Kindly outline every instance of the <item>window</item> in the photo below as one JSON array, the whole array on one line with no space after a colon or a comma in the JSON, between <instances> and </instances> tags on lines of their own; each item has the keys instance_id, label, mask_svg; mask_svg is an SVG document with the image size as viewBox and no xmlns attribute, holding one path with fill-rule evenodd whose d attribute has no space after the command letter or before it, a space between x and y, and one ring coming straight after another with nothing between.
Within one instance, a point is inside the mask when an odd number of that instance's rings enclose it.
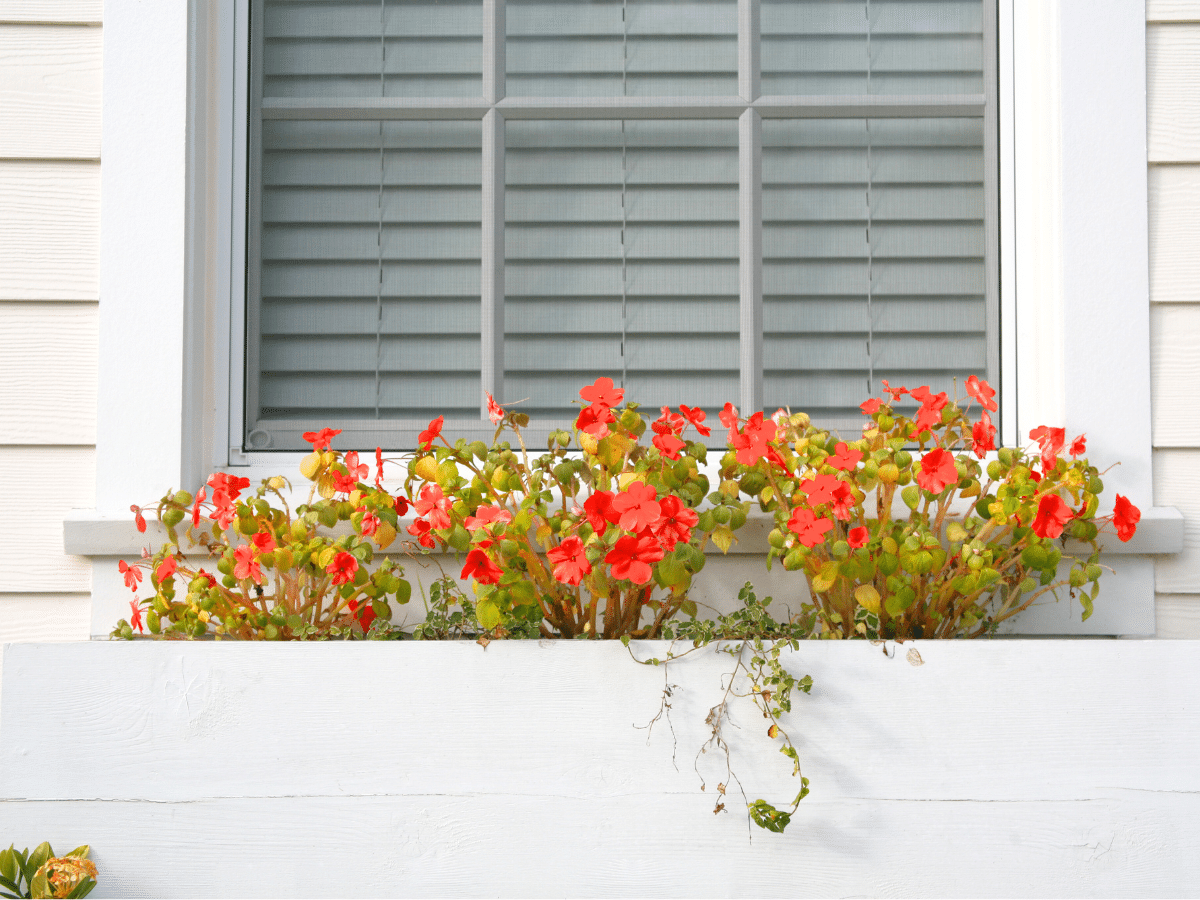
<instances>
[{"instance_id":1,"label":"window","mask_svg":"<svg viewBox=\"0 0 1200 900\"><path fill-rule=\"evenodd\" d=\"M542 432L569 422L580 384L606 374L646 407L684 403L714 411L730 399L744 409L790 407L809 411L831 427L854 429L860 404L885 378L947 389L974 373L997 380L1000 368L997 35L996 3L983 0L254 0L250 12L249 172L244 382L244 450L302 450L301 432L322 424L342 428L351 445L409 448L432 417L444 414L454 435L484 435L483 391L523 405Z\"/></svg>"}]
</instances>

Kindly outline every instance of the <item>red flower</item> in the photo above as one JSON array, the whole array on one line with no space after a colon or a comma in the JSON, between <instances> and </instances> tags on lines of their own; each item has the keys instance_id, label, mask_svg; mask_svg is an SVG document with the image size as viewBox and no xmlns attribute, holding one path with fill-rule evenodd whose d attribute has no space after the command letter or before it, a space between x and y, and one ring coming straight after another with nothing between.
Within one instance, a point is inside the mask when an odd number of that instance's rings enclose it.
<instances>
[{"instance_id":1,"label":"red flower","mask_svg":"<svg viewBox=\"0 0 1200 900\"><path fill-rule=\"evenodd\" d=\"M197 574L200 577L205 578L208 582L209 587L216 587L216 580L214 576L208 573L204 569L200 569Z\"/></svg>"},{"instance_id":2,"label":"red flower","mask_svg":"<svg viewBox=\"0 0 1200 900\"><path fill-rule=\"evenodd\" d=\"M1070 456L1075 457L1079 456L1086 452L1086 435L1080 435L1071 442L1068 452Z\"/></svg>"},{"instance_id":3,"label":"red flower","mask_svg":"<svg viewBox=\"0 0 1200 900\"><path fill-rule=\"evenodd\" d=\"M753 465L769 452L768 444L774 438L777 426L771 419L764 419L763 412L756 412L747 420L743 434L734 434L729 441L731 447L737 451L736 456L738 462L744 465Z\"/></svg>"},{"instance_id":4,"label":"red flower","mask_svg":"<svg viewBox=\"0 0 1200 900\"><path fill-rule=\"evenodd\" d=\"M236 562L234 570L234 577L240 580L249 579L259 584L264 583L260 565L255 557L255 548L250 545L240 545L235 549L234 554Z\"/></svg>"},{"instance_id":5,"label":"red flower","mask_svg":"<svg viewBox=\"0 0 1200 900\"><path fill-rule=\"evenodd\" d=\"M609 408L600 404L594 404L581 410L574 426L579 430L583 431L599 439L606 437L609 432L608 425L616 421L615 416Z\"/></svg>"},{"instance_id":6,"label":"red flower","mask_svg":"<svg viewBox=\"0 0 1200 900\"><path fill-rule=\"evenodd\" d=\"M703 424L706 418L706 414L702 409L696 408L690 408L682 404L679 408L686 420L693 425L701 436L711 436L711 429Z\"/></svg>"},{"instance_id":7,"label":"red flower","mask_svg":"<svg viewBox=\"0 0 1200 900\"><path fill-rule=\"evenodd\" d=\"M364 603L360 612L358 600L354 599L350 599L347 605L351 612L356 615L364 631L368 630L377 616L370 602Z\"/></svg>"},{"instance_id":8,"label":"red flower","mask_svg":"<svg viewBox=\"0 0 1200 900\"><path fill-rule=\"evenodd\" d=\"M1115 499L1113 518L1113 523L1120 541L1127 542L1134 536L1137 524L1140 520L1141 515L1140 510L1125 497L1118 494Z\"/></svg>"},{"instance_id":9,"label":"red flower","mask_svg":"<svg viewBox=\"0 0 1200 900\"><path fill-rule=\"evenodd\" d=\"M584 576L591 574L591 566L587 559L582 541L577 535L571 535L563 540L560 545L547 551L547 557L554 564L553 575L560 582L574 586L579 584Z\"/></svg>"},{"instance_id":10,"label":"red flower","mask_svg":"<svg viewBox=\"0 0 1200 900\"><path fill-rule=\"evenodd\" d=\"M977 376L973 375L966 380L966 389L969 395L976 400L987 410L993 412L997 411L998 407L994 400L995 392L985 380L980 380Z\"/></svg>"},{"instance_id":11,"label":"red flower","mask_svg":"<svg viewBox=\"0 0 1200 900\"><path fill-rule=\"evenodd\" d=\"M835 455L827 459L826 463L835 469L842 470L852 470L863 457L862 452L856 449L849 448L845 442L837 442L835 449Z\"/></svg>"},{"instance_id":12,"label":"red flower","mask_svg":"<svg viewBox=\"0 0 1200 900\"><path fill-rule=\"evenodd\" d=\"M273 534L269 531L265 531L254 534L250 539L259 553L263 553L273 551L278 547Z\"/></svg>"},{"instance_id":13,"label":"red flower","mask_svg":"<svg viewBox=\"0 0 1200 900\"><path fill-rule=\"evenodd\" d=\"M460 577L464 579L471 577L482 584L496 584L505 572L489 558L484 550L477 546L468 552Z\"/></svg>"},{"instance_id":14,"label":"red flower","mask_svg":"<svg viewBox=\"0 0 1200 900\"><path fill-rule=\"evenodd\" d=\"M383 471L383 459L381 446L376 448L375 457L377 469L377 473L374 482L376 487L382 487Z\"/></svg>"},{"instance_id":15,"label":"red flower","mask_svg":"<svg viewBox=\"0 0 1200 900\"><path fill-rule=\"evenodd\" d=\"M849 530L847 537L848 543L853 548L861 548L867 544L870 536L868 527L863 526L859 526Z\"/></svg>"},{"instance_id":16,"label":"red flower","mask_svg":"<svg viewBox=\"0 0 1200 900\"><path fill-rule=\"evenodd\" d=\"M434 537L430 534L431 528L429 523L422 519L417 519L407 529L408 533L417 538L418 543L422 546L429 548L434 548L435 544Z\"/></svg>"},{"instance_id":17,"label":"red flower","mask_svg":"<svg viewBox=\"0 0 1200 900\"><path fill-rule=\"evenodd\" d=\"M854 493L850 483L839 481L833 492L832 505L835 516L840 520L849 521L855 499Z\"/></svg>"},{"instance_id":18,"label":"red flower","mask_svg":"<svg viewBox=\"0 0 1200 900\"><path fill-rule=\"evenodd\" d=\"M824 517L818 518L811 509L803 506L794 510L787 526L797 537L798 541L806 547L811 548L823 542L823 535L834 527L834 522Z\"/></svg>"},{"instance_id":19,"label":"red flower","mask_svg":"<svg viewBox=\"0 0 1200 900\"><path fill-rule=\"evenodd\" d=\"M487 403L487 408L489 420L494 424L498 424L502 421L504 414L503 408L496 402L490 393L485 392Z\"/></svg>"},{"instance_id":20,"label":"red flower","mask_svg":"<svg viewBox=\"0 0 1200 900\"><path fill-rule=\"evenodd\" d=\"M399 496L394 499L393 508L395 509L397 516L403 516L407 514L409 507L408 499L402 496Z\"/></svg>"},{"instance_id":21,"label":"red flower","mask_svg":"<svg viewBox=\"0 0 1200 900\"><path fill-rule=\"evenodd\" d=\"M418 438L419 448L423 450L429 450L434 440L439 436L444 423L444 416L439 416L431 421L427 429L421 432Z\"/></svg>"},{"instance_id":22,"label":"red flower","mask_svg":"<svg viewBox=\"0 0 1200 900\"><path fill-rule=\"evenodd\" d=\"M658 542L651 534L622 536L604 559L610 564L613 576L619 579L628 580L636 584L644 584L650 581L654 572L651 564L663 560L664 552Z\"/></svg>"},{"instance_id":23,"label":"red flower","mask_svg":"<svg viewBox=\"0 0 1200 900\"><path fill-rule=\"evenodd\" d=\"M1065 440L1065 429L1041 426L1030 431L1030 438L1038 441L1041 449L1041 457L1043 469L1047 472L1057 464L1058 454L1062 451Z\"/></svg>"},{"instance_id":24,"label":"red flower","mask_svg":"<svg viewBox=\"0 0 1200 900\"><path fill-rule=\"evenodd\" d=\"M343 551L336 554L330 563L326 568L326 572L332 575L332 584L337 585L344 584L352 581L359 567L359 562L351 553Z\"/></svg>"},{"instance_id":25,"label":"red flower","mask_svg":"<svg viewBox=\"0 0 1200 900\"><path fill-rule=\"evenodd\" d=\"M678 460L680 452L687 445L684 441L672 434L657 434L652 440L653 445L660 450L665 457L672 460Z\"/></svg>"},{"instance_id":26,"label":"red flower","mask_svg":"<svg viewBox=\"0 0 1200 900\"><path fill-rule=\"evenodd\" d=\"M977 458L982 459L988 451L996 449L995 441L996 429L993 425L986 409L981 415L980 420L973 427L972 432L973 444L972 449Z\"/></svg>"},{"instance_id":27,"label":"red flower","mask_svg":"<svg viewBox=\"0 0 1200 900\"><path fill-rule=\"evenodd\" d=\"M136 566L129 566L125 561L121 560L118 564L119 572L124 575L124 582L126 586L136 593L140 582L143 576L141 570Z\"/></svg>"},{"instance_id":28,"label":"red flower","mask_svg":"<svg viewBox=\"0 0 1200 900\"><path fill-rule=\"evenodd\" d=\"M367 478L369 474L369 468L367 464L360 464L359 455L356 451L350 451L345 456L343 461L349 476L357 480Z\"/></svg>"},{"instance_id":29,"label":"red flower","mask_svg":"<svg viewBox=\"0 0 1200 900\"><path fill-rule=\"evenodd\" d=\"M446 529L451 527L448 511L452 505L452 499L444 497L442 490L437 484L428 484L423 489L420 496L415 505L418 515L428 518L430 526L435 529Z\"/></svg>"},{"instance_id":30,"label":"red flower","mask_svg":"<svg viewBox=\"0 0 1200 900\"><path fill-rule=\"evenodd\" d=\"M352 476L335 471L333 472L334 480L334 489L338 492L349 493L357 489L357 480Z\"/></svg>"},{"instance_id":31,"label":"red flower","mask_svg":"<svg viewBox=\"0 0 1200 900\"><path fill-rule=\"evenodd\" d=\"M361 522L361 533L365 536L371 536L375 534L380 524L380 519L371 512L365 512ZM360 510L365 509L360 507Z\"/></svg>"},{"instance_id":32,"label":"red flower","mask_svg":"<svg viewBox=\"0 0 1200 900\"><path fill-rule=\"evenodd\" d=\"M219 525L221 529L227 530L236 516L236 510L231 502L227 502L215 509L212 517ZM214 503L218 496L222 499L226 499L224 494L214 496Z\"/></svg>"},{"instance_id":33,"label":"red flower","mask_svg":"<svg viewBox=\"0 0 1200 900\"><path fill-rule=\"evenodd\" d=\"M672 550L678 542L687 543L691 538L691 530L698 522L698 513L686 506L676 495L667 495L659 503L662 518L653 529L666 550Z\"/></svg>"},{"instance_id":34,"label":"red flower","mask_svg":"<svg viewBox=\"0 0 1200 900\"><path fill-rule=\"evenodd\" d=\"M624 395L624 389L615 388L612 379L605 377L600 377L593 384L580 390L580 397L590 404L610 408L616 406L622 402Z\"/></svg>"},{"instance_id":35,"label":"red flower","mask_svg":"<svg viewBox=\"0 0 1200 900\"><path fill-rule=\"evenodd\" d=\"M335 429L323 428L318 432L306 432L302 436L305 441L313 444L314 451L321 451L329 449L332 438L341 433L341 429Z\"/></svg>"},{"instance_id":36,"label":"red flower","mask_svg":"<svg viewBox=\"0 0 1200 900\"><path fill-rule=\"evenodd\" d=\"M737 434L739 416L737 408L733 406L731 402L727 402L721 411L718 415L719 420L729 431L729 439L731 442Z\"/></svg>"},{"instance_id":37,"label":"red flower","mask_svg":"<svg viewBox=\"0 0 1200 900\"><path fill-rule=\"evenodd\" d=\"M202 514L201 503L205 499L206 493L201 487L195 498L192 514L192 519L193 527L198 528Z\"/></svg>"},{"instance_id":38,"label":"red flower","mask_svg":"<svg viewBox=\"0 0 1200 900\"><path fill-rule=\"evenodd\" d=\"M672 413L669 407L662 406L660 418L654 421L651 426L653 431L657 434L680 434L687 424L685 417L679 414Z\"/></svg>"},{"instance_id":39,"label":"red flower","mask_svg":"<svg viewBox=\"0 0 1200 900\"><path fill-rule=\"evenodd\" d=\"M881 400L872 397L860 405L860 408L865 415L872 415L879 411L882 405Z\"/></svg>"},{"instance_id":40,"label":"red flower","mask_svg":"<svg viewBox=\"0 0 1200 900\"><path fill-rule=\"evenodd\" d=\"M613 494L607 491L596 491L584 502L584 511L593 530L597 535L603 535L609 522L615 523L620 516L614 512L612 504Z\"/></svg>"},{"instance_id":41,"label":"red flower","mask_svg":"<svg viewBox=\"0 0 1200 900\"><path fill-rule=\"evenodd\" d=\"M136 628L140 633L144 633L143 623L140 606L137 600L130 600L131 613L130 622L132 627Z\"/></svg>"},{"instance_id":42,"label":"red flower","mask_svg":"<svg viewBox=\"0 0 1200 900\"><path fill-rule=\"evenodd\" d=\"M943 448L937 448L927 452L920 462L920 467L916 477L917 483L921 488L934 494L940 494L949 485L957 482L958 476L953 455Z\"/></svg>"},{"instance_id":43,"label":"red flower","mask_svg":"<svg viewBox=\"0 0 1200 900\"><path fill-rule=\"evenodd\" d=\"M506 509L493 506L479 506L474 515L466 518L464 524L465 528L470 531L479 528L484 528L494 523L509 524L512 520L512 513Z\"/></svg>"},{"instance_id":44,"label":"red flower","mask_svg":"<svg viewBox=\"0 0 1200 900\"><path fill-rule=\"evenodd\" d=\"M897 388L892 388L887 380L883 379L881 382L884 388L885 392L891 394L893 402L898 401L904 394L908 393L908 389L902 386Z\"/></svg>"},{"instance_id":45,"label":"red flower","mask_svg":"<svg viewBox=\"0 0 1200 900\"><path fill-rule=\"evenodd\" d=\"M654 487L643 482L632 481L627 488L616 495L612 501L612 508L617 517L617 525L626 531L641 532L655 525L663 515L657 499L657 493Z\"/></svg>"},{"instance_id":46,"label":"red flower","mask_svg":"<svg viewBox=\"0 0 1200 900\"><path fill-rule=\"evenodd\" d=\"M948 399L946 393L931 394L928 388L923 386L913 390L909 393L922 404L919 410L914 423L913 436L923 431L935 428L941 421L941 410L946 406Z\"/></svg>"},{"instance_id":47,"label":"red flower","mask_svg":"<svg viewBox=\"0 0 1200 900\"><path fill-rule=\"evenodd\" d=\"M1057 494L1046 494L1040 500L1036 516L1031 528L1038 537L1054 539L1059 537L1062 533L1064 525L1073 517L1073 512L1066 502Z\"/></svg>"},{"instance_id":48,"label":"red flower","mask_svg":"<svg viewBox=\"0 0 1200 900\"><path fill-rule=\"evenodd\" d=\"M146 522L141 513L141 509L136 504L130 505L130 511L134 512L135 516L135 524L139 532L145 533L147 527Z\"/></svg>"},{"instance_id":49,"label":"red flower","mask_svg":"<svg viewBox=\"0 0 1200 900\"><path fill-rule=\"evenodd\" d=\"M833 503L836 490L841 483L837 476L832 474L817 474L810 478L800 482L799 489L807 495L809 504L814 507Z\"/></svg>"},{"instance_id":50,"label":"red flower","mask_svg":"<svg viewBox=\"0 0 1200 900\"><path fill-rule=\"evenodd\" d=\"M172 556L166 556L160 563L155 572L155 578L160 585L172 577L177 570L177 560Z\"/></svg>"}]
</instances>

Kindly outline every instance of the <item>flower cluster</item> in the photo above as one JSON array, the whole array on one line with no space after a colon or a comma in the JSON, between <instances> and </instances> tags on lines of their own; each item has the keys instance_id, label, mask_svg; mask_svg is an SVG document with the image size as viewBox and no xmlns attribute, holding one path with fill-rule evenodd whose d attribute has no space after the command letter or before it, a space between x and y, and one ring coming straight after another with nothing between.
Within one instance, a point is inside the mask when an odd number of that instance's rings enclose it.
<instances>
[{"instance_id":1,"label":"flower cluster","mask_svg":"<svg viewBox=\"0 0 1200 900\"><path fill-rule=\"evenodd\" d=\"M408 507L378 487L364 483L371 469L353 451L342 456L329 448L336 429L304 434L314 448L300 468L314 483L307 502L290 511L284 491L289 485L282 477L266 478L253 496L242 496L250 486L249 479L216 472L194 496L184 490L162 497L156 511L170 538L157 553L132 564L120 560L118 567L133 595L130 618L119 622L113 635L130 638L135 631L180 638L204 637L279 640L386 634L390 627L389 597L404 604L412 592L400 565L388 559L375 564L375 549L384 550L396 539L398 519ZM148 599L137 596L146 573L155 594ZM341 522L351 522L351 533L335 537L331 532ZM138 530L146 530L141 508L134 507Z\"/></svg>"},{"instance_id":2,"label":"flower cluster","mask_svg":"<svg viewBox=\"0 0 1200 900\"><path fill-rule=\"evenodd\" d=\"M658 636L664 623L681 610L694 616L695 606L686 597L693 575L704 566L703 546L710 539L727 551L735 529L745 521L747 504L725 494L708 493L708 479L698 470L706 455L705 445L688 439L689 428L703 438L710 434L704 411L681 405L677 411L665 407L649 427L653 436L648 447L639 443L648 425L633 403L621 408L625 392L606 377L579 391L583 404L574 424L574 438L582 453L568 456L572 436L563 430L551 434L546 454L532 460L520 432L529 418L487 398L492 421L499 426L493 444L450 442L440 434L443 422L436 418L420 436L421 450L410 464L409 496L417 516L407 531L423 548L449 548L465 555L461 577L473 581L478 619L484 628L504 634L523 621L545 636L574 637ZM520 447L498 441L505 428L511 429ZM707 497L714 505L701 513L697 508Z\"/></svg>"},{"instance_id":3,"label":"flower cluster","mask_svg":"<svg viewBox=\"0 0 1200 900\"><path fill-rule=\"evenodd\" d=\"M1100 574L1098 530L1110 522L1121 541L1132 538L1140 514L1127 498L1117 495L1112 515L1097 517L1102 474L1084 458L1086 439L1082 435L1067 443L1064 428L1034 428L1035 449L1001 448L985 468L982 461L995 449L995 391L974 375L965 384L968 398L981 408L975 422L945 392L883 384L887 396L868 400L860 407L868 419L860 438L844 442L813 426L807 414L777 413L773 422L757 413L744 422L731 415L730 451L722 460L722 478L758 499L763 509L773 513L776 526L769 536L770 557L805 575L819 632L832 637L864 636L890 638L972 636L988 633L1046 593L1066 585L1082 604L1084 620L1090 615ZM1063 555L1067 537L1091 546L1086 560ZM916 411L902 412L898 407L905 396L916 402ZM1070 569L1058 575L1065 559Z\"/></svg>"}]
</instances>

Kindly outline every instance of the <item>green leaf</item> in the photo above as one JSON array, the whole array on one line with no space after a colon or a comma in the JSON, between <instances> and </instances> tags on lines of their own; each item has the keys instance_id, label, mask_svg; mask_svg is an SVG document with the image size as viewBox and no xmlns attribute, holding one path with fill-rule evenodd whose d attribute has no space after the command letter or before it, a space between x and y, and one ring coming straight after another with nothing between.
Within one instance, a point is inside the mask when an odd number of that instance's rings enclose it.
<instances>
[{"instance_id":1,"label":"green leaf","mask_svg":"<svg viewBox=\"0 0 1200 900\"><path fill-rule=\"evenodd\" d=\"M490 631L500 624L501 617L499 608L495 601L489 597L479 601L476 610L476 615L478 620L483 628Z\"/></svg>"},{"instance_id":2,"label":"green leaf","mask_svg":"<svg viewBox=\"0 0 1200 900\"><path fill-rule=\"evenodd\" d=\"M9 881L15 881L18 876L18 868L12 847L0 852L0 876ZM15 886L11 889L16 890Z\"/></svg>"},{"instance_id":3,"label":"green leaf","mask_svg":"<svg viewBox=\"0 0 1200 900\"><path fill-rule=\"evenodd\" d=\"M76 886L67 896L69 898L82 898L87 896L96 886L96 881L87 877Z\"/></svg>"},{"instance_id":4,"label":"green leaf","mask_svg":"<svg viewBox=\"0 0 1200 900\"><path fill-rule=\"evenodd\" d=\"M0 898L6 898L6 900L23 900L20 894L14 894L3 891L0 891Z\"/></svg>"},{"instance_id":5,"label":"green leaf","mask_svg":"<svg viewBox=\"0 0 1200 900\"><path fill-rule=\"evenodd\" d=\"M782 833L790 821L790 813L780 811L762 799L758 799L748 806L750 817L760 827L776 833Z\"/></svg>"},{"instance_id":6,"label":"green leaf","mask_svg":"<svg viewBox=\"0 0 1200 900\"><path fill-rule=\"evenodd\" d=\"M30 898L49 898L53 896L53 891L49 882L46 870L44 866L39 868L33 880L30 885Z\"/></svg>"},{"instance_id":7,"label":"green leaf","mask_svg":"<svg viewBox=\"0 0 1200 900\"><path fill-rule=\"evenodd\" d=\"M45 863L50 858L54 855L51 845L47 842L42 842L33 851L29 856L26 868L26 881L32 883L32 878Z\"/></svg>"},{"instance_id":8,"label":"green leaf","mask_svg":"<svg viewBox=\"0 0 1200 900\"><path fill-rule=\"evenodd\" d=\"M0 875L0 886L13 891L19 892L21 887L14 881ZM5 895L9 897L13 895Z\"/></svg>"}]
</instances>

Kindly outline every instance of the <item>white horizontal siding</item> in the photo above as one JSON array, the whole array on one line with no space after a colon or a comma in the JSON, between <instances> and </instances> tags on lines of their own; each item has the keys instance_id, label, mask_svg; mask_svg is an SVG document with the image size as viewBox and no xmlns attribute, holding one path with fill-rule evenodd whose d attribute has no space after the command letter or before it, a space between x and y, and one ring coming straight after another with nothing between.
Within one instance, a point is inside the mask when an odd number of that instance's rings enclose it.
<instances>
[{"instance_id":1,"label":"white horizontal siding","mask_svg":"<svg viewBox=\"0 0 1200 900\"><path fill-rule=\"evenodd\" d=\"M0 0L0 23L67 23L98 24L102 21L103 0Z\"/></svg>"},{"instance_id":2,"label":"white horizontal siding","mask_svg":"<svg viewBox=\"0 0 1200 900\"><path fill-rule=\"evenodd\" d=\"M32 303L0 302L0 382L5 388L0 394L0 434L9 445L80 445L95 443L98 353L97 336L97 305L81 303Z\"/></svg>"},{"instance_id":3,"label":"white horizontal siding","mask_svg":"<svg viewBox=\"0 0 1200 900\"><path fill-rule=\"evenodd\" d=\"M1163 639L1200 639L1200 596L1193 594L1157 594L1156 599L1156 637Z\"/></svg>"},{"instance_id":4,"label":"white horizontal siding","mask_svg":"<svg viewBox=\"0 0 1200 900\"><path fill-rule=\"evenodd\" d=\"M1153 445L1160 448L1173 447L1177 448L1200 447L1200 416L1195 415L1196 393L1200 380L1200 304L1156 304L1151 307L1151 361Z\"/></svg>"},{"instance_id":5,"label":"white horizontal siding","mask_svg":"<svg viewBox=\"0 0 1200 900\"><path fill-rule=\"evenodd\" d=\"M1149 168L1149 244L1150 298L1153 303L1200 302L1200 165L1156 165Z\"/></svg>"},{"instance_id":6,"label":"white horizontal siding","mask_svg":"<svg viewBox=\"0 0 1200 900\"><path fill-rule=\"evenodd\" d=\"M1151 25L1147 30L1148 151L1150 161L1200 161L1200 78L1200 23Z\"/></svg>"},{"instance_id":7,"label":"white horizontal siding","mask_svg":"<svg viewBox=\"0 0 1200 900\"><path fill-rule=\"evenodd\" d=\"M87 594L42 595L38 594L0 594L0 643L42 641L87 640L89 636L91 597Z\"/></svg>"},{"instance_id":8,"label":"white horizontal siding","mask_svg":"<svg viewBox=\"0 0 1200 900\"><path fill-rule=\"evenodd\" d=\"M98 300L99 203L100 171L98 163L71 161L56 162L0 160L0 300Z\"/></svg>"},{"instance_id":9,"label":"white horizontal siding","mask_svg":"<svg viewBox=\"0 0 1200 900\"><path fill-rule=\"evenodd\" d=\"M91 564L89 558L65 555L62 542L63 520L70 509L94 507L95 485L95 450L90 447L0 446L0 483L6 487L0 493L0 521L3 525L3 534L0 538L0 593L58 593L90 590ZM0 606L0 621L4 611Z\"/></svg>"},{"instance_id":10,"label":"white horizontal siding","mask_svg":"<svg viewBox=\"0 0 1200 900\"><path fill-rule=\"evenodd\" d=\"M100 153L102 50L102 30L85 26L48 27L32 26L0 26L0 146L0 158L98 158Z\"/></svg>"},{"instance_id":11,"label":"white horizontal siding","mask_svg":"<svg viewBox=\"0 0 1200 900\"><path fill-rule=\"evenodd\" d=\"M1152 22L1200 22L1200 0L1146 0L1147 21Z\"/></svg>"},{"instance_id":12,"label":"white horizontal siding","mask_svg":"<svg viewBox=\"0 0 1200 900\"><path fill-rule=\"evenodd\" d=\"M1176 555L1157 558L1155 568L1155 586L1158 593L1200 593L1200 449L1156 449L1153 456L1154 476L1154 503L1158 506L1175 506L1185 518L1183 551Z\"/></svg>"}]
</instances>

